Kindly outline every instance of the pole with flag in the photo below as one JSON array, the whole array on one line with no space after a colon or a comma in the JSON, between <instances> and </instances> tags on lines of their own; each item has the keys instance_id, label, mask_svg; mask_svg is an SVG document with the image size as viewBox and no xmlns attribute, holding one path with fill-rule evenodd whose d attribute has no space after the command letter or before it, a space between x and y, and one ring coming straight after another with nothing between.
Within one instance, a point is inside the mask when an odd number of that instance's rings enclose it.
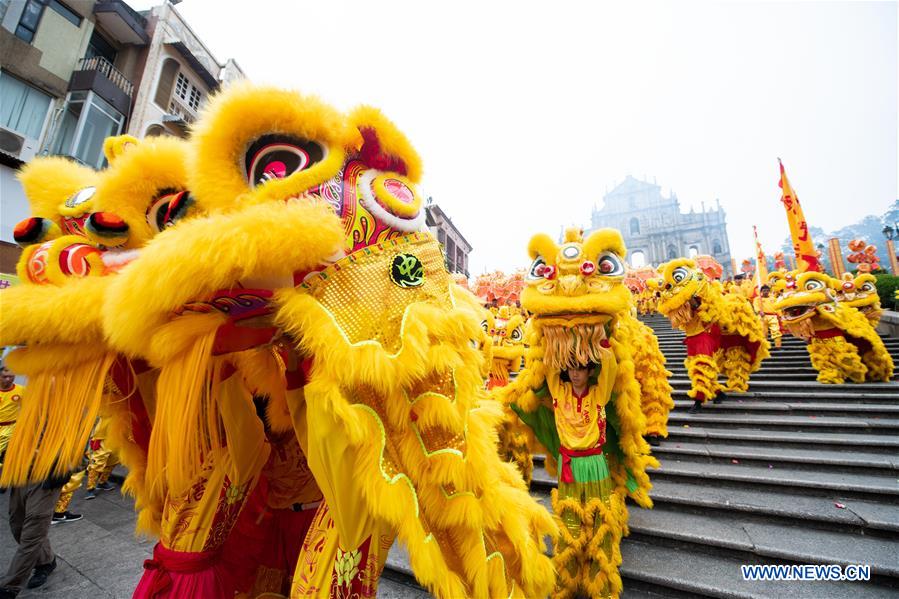
<instances>
[{"instance_id":1,"label":"pole with flag","mask_svg":"<svg viewBox=\"0 0 899 599\"><path fill-rule=\"evenodd\" d=\"M756 258L757 262L756 267L756 287L759 294L761 293L761 287L767 283L768 274L767 267L766 258L758 238L757 227L753 224L753 231L756 248Z\"/></svg>"},{"instance_id":2,"label":"pole with flag","mask_svg":"<svg viewBox=\"0 0 899 599\"><path fill-rule=\"evenodd\" d=\"M817 257L816 249L812 241L806 220L797 196L789 182L782 163L779 159L781 179L779 185L782 191L781 200L785 207L796 259L796 267L800 272L809 271L823 272L823 268Z\"/></svg>"}]
</instances>

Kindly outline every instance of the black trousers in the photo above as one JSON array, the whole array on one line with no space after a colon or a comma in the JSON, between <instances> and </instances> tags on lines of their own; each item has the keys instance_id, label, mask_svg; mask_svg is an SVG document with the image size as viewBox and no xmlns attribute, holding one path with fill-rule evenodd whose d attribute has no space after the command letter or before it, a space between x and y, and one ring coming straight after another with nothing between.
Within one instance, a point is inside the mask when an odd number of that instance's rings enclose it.
<instances>
[{"instance_id":1,"label":"black trousers","mask_svg":"<svg viewBox=\"0 0 899 599\"><path fill-rule=\"evenodd\" d=\"M34 567L51 563L55 557L51 548L48 535L56 501L60 492L60 487L46 489L41 483L20 487L12 487L9 504L9 524L18 547L5 577L0 580L0 586L16 591L20 590L30 577Z\"/></svg>"}]
</instances>

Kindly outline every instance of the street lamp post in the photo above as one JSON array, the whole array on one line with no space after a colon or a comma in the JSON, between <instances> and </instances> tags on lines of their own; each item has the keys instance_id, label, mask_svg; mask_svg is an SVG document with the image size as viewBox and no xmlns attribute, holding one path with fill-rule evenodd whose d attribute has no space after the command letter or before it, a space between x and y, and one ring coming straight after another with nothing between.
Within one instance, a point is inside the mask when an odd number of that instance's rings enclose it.
<instances>
[{"instance_id":1,"label":"street lamp post","mask_svg":"<svg viewBox=\"0 0 899 599\"><path fill-rule=\"evenodd\" d=\"M886 244L892 275L899 275L899 261L897 261L896 253L894 245L893 238L899 234L899 228L896 228L886 225L882 231L886 239Z\"/></svg>"}]
</instances>

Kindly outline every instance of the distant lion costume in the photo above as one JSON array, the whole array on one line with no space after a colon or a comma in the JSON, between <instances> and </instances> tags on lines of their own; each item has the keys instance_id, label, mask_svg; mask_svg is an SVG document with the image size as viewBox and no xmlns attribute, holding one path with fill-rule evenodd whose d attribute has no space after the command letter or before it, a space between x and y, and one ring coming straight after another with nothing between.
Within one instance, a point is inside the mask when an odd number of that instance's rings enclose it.
<instances>
[{"instance_id":1,"label":"distant lion costume","mask_svg":"<svg viewBox=\"0 0 899 599\"><path fill-rule=\"evenodd\" d=\"M694 399L696 408L703 402L715 399L721 390L747 392L750 374L758 370L762 361L770 354L764 328L748 299L741 294L724 294L720 284L706 277L692 259L680 258L663 264L658 268L662 278L653 280L650 285L659 292L658 310L669 319L674 327L685 331L687 351L685 365L692 384L687 396ZM718 381L719 372L727 377L726 385L722 386Z\"/></svg>"},{"instance_id":2,"label":"distant lion costume","mask_svg":"<svg viewBox=\"0 0 899 599\"><path fill-rule=\"evenodd\" d=\"M818 371L817 380L822 383L839 384L848 380L858 383L866 381L887 381L892 378L894 366L892 359L883 342L866 315L845 301L838 302L838 291L843 289L841 282L823 273L811 272L791 272L777 285L780 295L775 307L781 315L785 327L791 334L804 340L813 366Z\"/></svg>"}]
</instances>

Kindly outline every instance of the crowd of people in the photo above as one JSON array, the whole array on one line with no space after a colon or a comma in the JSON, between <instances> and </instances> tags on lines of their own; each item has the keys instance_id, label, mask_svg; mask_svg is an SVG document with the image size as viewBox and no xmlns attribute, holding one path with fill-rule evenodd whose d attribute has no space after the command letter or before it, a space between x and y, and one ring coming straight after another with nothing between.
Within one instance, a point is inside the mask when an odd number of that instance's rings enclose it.
<instances>
[{"instance_id":1,"label":"crowd of people","mask_svg":"<svg viewBox=\"0 0 899 599\"><path fill-rule=\"evenodd\" d=\"M767 336L784 329L808 338L813 363L834 383L851 345L862 365L843 374L851 380L892 376L867 316L848 304L863 292L843 288L843 301L822 299L808 316L802 310L835 284L821 272L784 274L756 304L709 277L689 258L670 261L635 295L625 283L627 250L618 231L568 229L559 241L540 233L531 239L520 299L488 307L447 273L442 249L426 227L419 184L422 161L403 134L377 110L365 105L345 114L312 97L280 89L236 83L211 101L188 139L111 137L104 146L109 165L99 172L56 158L35 159L20 176L34 214L16 228L22 283L0 293L0 345L15 346L6 363L28 379L27 390L16 387L4 370L0 438L6 449L0 484L13 487L9 521L20 547L0 590L7 598L46 581L56 562L46 534L51 523L76 521L68 503L87 472L86 500L112 487L107 477L119 459L128 472L122 489L134 497L138 532L157 541L134 593L134 598L373 597L391 545L404 544L416 579L437 597L614 597L622 591L619 544L627 531L626 499L651 508L649 468L659 466L650 449L666 437L672 390L658 340L636 313L657 310L685 331L694 410L728 392L742 392L768 352ZM528 493L535 452L545 455L546 469L558 478L550 513Z\"/></svg>"}]
</instances>

